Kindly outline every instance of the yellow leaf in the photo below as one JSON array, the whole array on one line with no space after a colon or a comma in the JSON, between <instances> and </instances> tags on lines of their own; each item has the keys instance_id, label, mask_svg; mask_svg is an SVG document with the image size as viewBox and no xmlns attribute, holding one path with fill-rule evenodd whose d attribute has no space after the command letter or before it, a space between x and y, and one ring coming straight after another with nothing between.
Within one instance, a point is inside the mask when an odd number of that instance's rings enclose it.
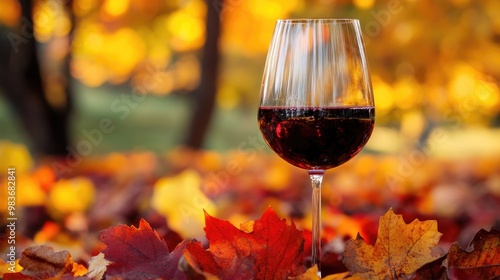
<instances>
[{"instance_id":1,"label":"yellow leaf","mask_svg":"<svg viewBox=\"0 0 500 280\"><path fill-rule=\"evenodd\" d=\"M17 191L18 201L18 206L34 206L45 205L47 196L40 185L32 176L19 174L17 178L17 184L23 191Z\"/></svg>"},{"instance_id":2,"label":"yellow leaf","mask_svg":"<svg viewBox=\"0 0 500 280\"><path fill-rule=\"evenodd\" d=\"M0 213L7 215L8 208L8 204L12 203L11 199L8 200L7 197L11 197L15 198L16 206L20 207L31 206L38 206L45 205L47 196L45 192L41 189L40 185L29 175L25 173L15 173L15 180L8 180L7 176L0 178L0 185L2 186L0 189L0 197L3 197L0 200ZM4 170L7 172L7 169Z\"/></svg>"},{"instance_id":3,"label":"yellow leaf","mask_svg":"<svg viewBox=\"0 0 500 280\"><path fill-rule=\"evenodd\" d=\"M29 172L33 165L33 160L29 151L25 145L19 144L7 141L0 141L0 169L3 172L7 170L7 168L15 168L17 174Z\"/></svg>"},{"instance_id":4,"label":"yellow leaf","mask_svg":"<svg viewBox=\"0 0 500 280\"><path fill-rule=\"evenodd\" d=\"M391 208L387 213L380 218L378 236L374 246L366 244L364 240L358 236L357 240L352 240L347 243L346 250L343 256L343 261L353 276L368 279L383 279L388 278L392 279L411 274L424 265L437 259L443 255L443 250L437 244L442 234L437 231L437 223L435 220L420 222L419 220L415 220L409 224L405 223L401 215L395 215Z\"/></svg>"},{"instance_id":5,"label":"yellow leaf","mask_svg":"<svg viewBox=\"0 0 500 280\"><path fill-rule=\"evenodd\" d=\"M197 172L188 169L177 175L172 177L167 177L159 179L155 184L152 199L152 206L160 213L167 217L168 225L173 229L186 238L192 238L204 235L203 228L205 220L203 210L211 213L215 213L217 209L215 205L201 190L201 184L202 180L200 176Z\"/></svg>"},{"instance_id":6,"label":"yellow leaf","mask_svg":"<svg viewBox=\"0 0 500 280\"><path fill-rule=\"evenodd\" d=\"M83 177L77 177L70 179L64 179L59 181L54 184L49 194L49 202L51 207L57 212L61 214L67 214L75 212L80 212L84 211L93 203L95 194L95 188L93 182L87 178Z\"/></svg>"}]
</instances>

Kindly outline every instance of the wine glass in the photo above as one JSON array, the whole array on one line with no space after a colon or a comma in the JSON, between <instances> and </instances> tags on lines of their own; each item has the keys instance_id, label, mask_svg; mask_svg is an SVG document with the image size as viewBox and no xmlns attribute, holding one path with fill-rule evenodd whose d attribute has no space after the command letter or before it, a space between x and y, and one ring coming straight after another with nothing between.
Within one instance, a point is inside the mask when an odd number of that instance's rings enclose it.
<instances>
[{"instance_id":1,"label":"wine glass","mask_svg":"<svg viewBox=\"0 0 500 280\"><path fill-rule=\"evenodd\" d=\"M320 259L321 255L321 185L325 170L341 165L359 153L370 137L374 126L374 103L371 83L359 21L355 19L284 19L277 21L268 52L261 88L258 115L259 127L265 140L271 149L282 158L294 166L307 170L312 183L312 247L311 266L317 265L321 277Z\"/></svg>"}]
</instances>

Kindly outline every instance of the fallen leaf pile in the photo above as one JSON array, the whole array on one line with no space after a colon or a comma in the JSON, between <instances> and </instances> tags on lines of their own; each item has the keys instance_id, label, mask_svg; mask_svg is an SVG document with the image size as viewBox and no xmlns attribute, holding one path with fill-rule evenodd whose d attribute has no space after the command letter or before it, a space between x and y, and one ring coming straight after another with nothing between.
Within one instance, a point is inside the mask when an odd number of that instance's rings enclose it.
<instances>
[{"instance_id":1,"label":"fallen leaf pile","mask_svg":"<svg viewBox=\"0 0 500 280\"><path fill-rule=\"evenodd\" d=\"M0 261L0 274L16 271L5 278L38 279L49 277L56 279L106 279L148 277L188 279L271 279L276 278L315 279L315 268L309 268L311 245L310 183L306 173L291 166L278 157L259 151L264 142L225 153L176 149L162 156L148 152L116 153L100 156L90 156L61 176L51 166L56 162L65 164L64 160L35 162L23 148L6 147L8 151L20 150L0 163L5 167L17 165L16 179L19 188L16 194L16 263ZM461 160L429 157L409 169L404 157L362 154L324 176L322 191L322 276L328 279L368 278L454 279L497 278L498 260L498 234L497 230L479 231L500 226L500 157L469 158ZM0 238L0 251L7 253L9 249L5 232ZM0 216L7 216L7 200L0 198ZM5 186L7 178L0 172L0 185ZM7 197L7 188L1 187L0 197ZM38 245L47 246L42 250L34 250ZM391 208L400 215L389 214ZM35 260L45 266L35 266ZM3 229L6 219L2 217Z\"/></svg>"},{"instance_id":2,"label":"fallen leaf pile","mask_svg":"<svg viewBox=\"0 0 500 280\"><path fill-rule=\"evenodd\" d=\"M243 223L239 229L227 221L215 218L205 213L207 248L200 241L192 240L183 240L171 252L165 242L144 218L140 220L139 227L120 225L101 231L101 240L106 246L102 251L91 259L86 267L73 261L69 251L56 252L44 245L26 248L19 262L24 268L21 272L3 274L3 279L171 279L317 279L317 266L306 270L304 263L304 237L294 224L278 217L272 208L268 208L260 219ZM342 260L348 270L324 277L329 280L340 279L498 279L500 275L500 232L495 229L479 231L466 250L462 250L458 244L453 244L447 253L437 245L442 233L438 233L436 221L414 221L408 224L404 222L402 215L396 215L391 209L380 218L377 240L374 245L367 244L359 235L355 240L347 240L345 250L342 255Z\"/></svg>"}]
</instances>

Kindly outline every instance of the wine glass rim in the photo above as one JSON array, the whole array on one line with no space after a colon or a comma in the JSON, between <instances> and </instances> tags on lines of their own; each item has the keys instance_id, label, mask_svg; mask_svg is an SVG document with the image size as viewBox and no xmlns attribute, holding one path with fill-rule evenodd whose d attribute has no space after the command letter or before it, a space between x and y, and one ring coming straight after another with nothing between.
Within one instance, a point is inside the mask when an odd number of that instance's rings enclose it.
<instances>
[{"instance_id":1,"label":"wine glass rim","mask_svg":"<svg viewBox=\"0 0 500 280\"><path fill-rule=\"evenodd\" d=\"M351 24L357 22L359 22L359 20L354 18L295 18L293 19L278 19L277 22L280 23L297 24L318 23L322 23L329 24L327 23L346 24Z\"/></svg>"}]
</instances>

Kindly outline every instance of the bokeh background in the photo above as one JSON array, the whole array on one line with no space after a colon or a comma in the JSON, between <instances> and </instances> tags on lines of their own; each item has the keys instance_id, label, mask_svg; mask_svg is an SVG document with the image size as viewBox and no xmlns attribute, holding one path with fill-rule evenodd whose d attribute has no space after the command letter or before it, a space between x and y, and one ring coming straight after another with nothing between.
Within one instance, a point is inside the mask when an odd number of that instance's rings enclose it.
<instances>
[{"instance_id":1,"label":"bokeh background","mask_svg":"<svg viewBox=\"0 0 500 280\"><path fill-rule=\"evenodd\" d=\"M23 229L28 243L49 241L74 247L84 260L97 245L98 230L121 222L130 224L146 216L166 232L176 232L183 238L203 236L203 208L216 216L236 222L256 218L270 204L282 215L293 218L305 229L309 228L307 173L288 165L268 150L258 131L256 116L261 78L267 50L276 20L280 18L359 18L364 36L376 102L376 128L364 151L349 163L326 173L323 199L326 240L345 235L354 236L359 230L368 237L380 215L391 206L413 218L435 218L441 222L445 246L456 239L465 244L479 228L498 225L500 208L500 2L496 0L212 0L37 0L31 1L0 0L0 140L1 169L14 165L18 171L18 202L27 212Z\"/></svg>"},{"instance_id":2,"label":"bokeh background","mask_svg":"<svg viewBox=\"0 0 500 280\"><path fill-rule=\"evenodd\" d=\"M500 34L499 6L495 1L469 1L465 0L431 1L392 0L319 1L246 1L242 0L216 1L208 5L202 0L156 1L143 2L131 0L59 1L33 1L33 29L26 27L26 21L21 20L21 4L15 0L2 0L0 19L4 30L2 39L14 49L25 45L23 38L34 37L39 43L39 56L45 91L44 95L51 107L61 108L71 101L69 120L70 143L83 139L81 130L96 127L101 118L110 118L117 124L116 130L102 139L102 144L93 147L92 154L141 149L162 152L186 143L196 100L205 101L208 108L213 104L195 91L202 75L203 46L205 41L207 11L211 9L220 21L220 55L213 116L201 147L223 151L237 147L248 135L258 135L255 116L264 61L276 19L304 17L359 17L366 42L377 106L377 131L368 148L378 152L397 152L415 139L425 142L433 128L439 126L453 133L438 153L461 154L477 148L483 153L498 152L494 130L499 124L500 95L498 81L500 74L499 38ZM1 138L36 146L23 127L7 99L2 97ZM146 98L132 107L124 102L112 104L121 95L130 94L134 91L148 94ZM130 115L123 109L122 104L130 108ZM64 63L69 54L69 60L67 70ZM68 82L71 92L64 92Z\"/></svg>"}]
</instances>

